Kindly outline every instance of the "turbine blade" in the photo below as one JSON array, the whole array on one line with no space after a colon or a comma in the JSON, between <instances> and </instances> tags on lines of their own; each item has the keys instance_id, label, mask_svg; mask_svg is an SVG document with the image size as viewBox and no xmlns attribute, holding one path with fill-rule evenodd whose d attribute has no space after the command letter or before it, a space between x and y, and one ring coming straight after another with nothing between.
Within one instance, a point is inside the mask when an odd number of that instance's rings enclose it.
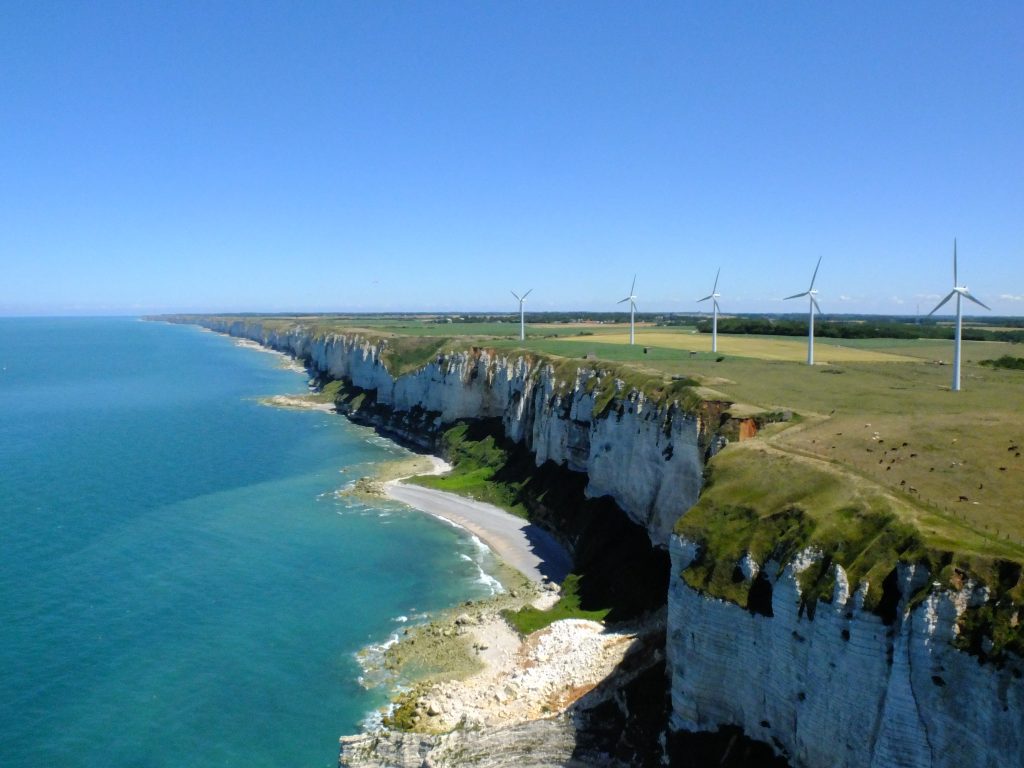
<instances>
[{"instance_id":1,"label":"turbine blade","mask_svg":"<svg viewBox=\"0 0 1024 768\"><path fill-rule=\"evenodd\" d=\"M514 291L510 291L515 298L520 301L521 301L521 299Z\"/></svg>"},{"instance_id":2,"label":"turbine blade","mask_svg":"<svg viewBox=\"0 0 1024 768\"><path fill-rule=\"evenodd\" d=\"M951 299L957 292L954 290L949 293L946 297L942 299L939 303L932 311L928 313L928 317L933 314Z\"/></svg>"},{"instance_id":3,"label":"turbine blade","mask_svg":"<svg viewBox=\"0 0 1024 768\"><path fill-rule=\"evenodd\" d=\"M809 291L813 289L816 277L822 258L820 255L814 271L810 285Z\"/></svg>"},{"instance_id":4,"label":"turbine blade","mask_svg":"<svg viewBox=\"0 0 1024 768\"><path fill-rule=\"evenodd\" d=\"M631 297L634 293L635 286L636 280L637 275L635 273L633 280L630 291L630 295Z\"/></svg>"},{"instance_id":5,"label":"turbine blade","mask_svg":"<svg viewBox=\"0 0 1024 768\"><path fill-rule=\"evenodd\" d=\"M719 305L716 298L713 301L713 307L716 313L719 311Z\"/></svg>"},{"instance_id":6,"label":"turbine blade","mask_svg":"<svg viewBox=\"0 0 1024 768\"><path fill-rule=\"evenodd\" d=\"M790 296L784 298L784 300L787 300L801 297L809 294L809 290L804 292L800 293Z\"/></svg>"},{"instance_id":7,"label":"turbine blade","mask_svg":"<svg viewBox=\"0 0 1024 768\"><path fill-rule=\"evenodd\" d=\"M637 309L637 304L634 302L636 301L631 301L631 307L635 312Z\"/></svg>"},{"instance_id":8,"label":"turbine blade","mask_svg":"<svg viewBox=\"0 0 1024 768\"><path fill-rule=\"evenodd\" d=\"M822 311L816 300L812 295L810 299L810 300L813 305L820 315Z\"/></svg>"},{"instance_id":9,"label":"turbine blade","mask_svg":"<svg viewBox=\"0 0 1024 768\"><path fill-rule=\"evenodd\" d=\"M991 310L991 308L986 305L974 296L969 292L965 290L961 293L964 297L985 308Z\"/></svg>"},{"instance_id":10,"label":"turbine blade","mask_svg":"<svg viewBox=\"0 0 1024 768\"><path fill-rule=\"evenodd\" d=\"M953 261L954 283L954 287L958 286L957 269L957 251L956 238L954 238L954 248Z\"/></svg>"},{"instance_id":11,"label":"turbine blade","mask_svg":"<svg viewBox=\"0 0 1024 768\"><path fill-rule=\"evenodd\" d=\"M713 294L712 294L705 297L698 299L697 302L698 303L705 301L709 299L713 298Z\"/></svg>"},{"instance_id":12,"label":"turbine blade","mask_svg":"<svg viewBox=\"0 0 1024 768\"><path fill-rule=\"evenodd\" d=\"M716 276L712 293L713 295L716 291L717 289L717 285L719 278L721 269L720 266L717 272L716 271Z\"/></svg>"},{"instance_id":13,"label":"turbine blade","mask_svg":"<svg viewBox=\"0 0 1024 768\"><path fill-rule=\"evenodd\" d=\"M526 297L531 293L533 289L531 288L525 293L524 293L522 298L525 300Z\"/></svg>"},{"instance_id":14,"label":"turbine blade","mask_svg":"<svg viewBox=\"0 0 1024 768\"><path fill-rule=\"evenodd\" d=\"M625 302L630 301L631 297L627 297L617 302L616 303L620 304Z\"/></svg>"}]
</instances>

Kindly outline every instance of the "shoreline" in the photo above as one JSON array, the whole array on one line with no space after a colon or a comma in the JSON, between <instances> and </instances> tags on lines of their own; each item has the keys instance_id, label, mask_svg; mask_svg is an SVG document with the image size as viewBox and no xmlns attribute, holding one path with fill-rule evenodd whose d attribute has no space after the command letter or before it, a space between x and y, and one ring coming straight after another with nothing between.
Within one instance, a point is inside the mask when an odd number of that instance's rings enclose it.
<instances>
[{"instance_id":1,"label":"shoreline","mask_svg":"<svg viewBox=\"0 0 1024 768\"><path fill-rule=\"evenodd\" d=\"M378 489L384 497L431 515L467 532L485 545L502 565L514 569L534 584L543 585L548 582L560 585L572 567L571 557L562 545L547 531L498 507L445 491L407 484L401 481L419 475L437 475L450 471L451 467L444 459L429 453L419 454L412 452L412 461L418 456L431 462L430 470L394 477L383 477L379 474L359 479L367 484L352 490L376 495ZM340 414L333 403L314 401L303 395L274 395L260 399L260 403L267 406L299 410L314 410ZM284 368L308 375L309 371L288 354L251 339L242 338L198 326L202 329L222 335L239 348L271 354L283 358ZM397 446L408 448L393 440Z\"/></svg>"},{"instance_id":2,"label":"shoreline","mask_svg":"<svg viewBox=\"0 0 1024 768\"><path fill-rule=\"evenodd\" d=\"M644 623L628 627L609 628L600 623L582 619L564 619L523 638L502 614L529 604L542 610L551 608L560 598L560 585L573 566L568 551L547 531L496 506L447 492L401 482L417 475L444 474L452 467L434 454L412 454L404 460L389 463L391 472L401 468L400 476L388 476L389 462L382 463L359 491L397 501L463 530L491 550L499 567L512 570L525 581L485 600L452 605L433 621L404 629L395 641L386 641L383 665L398 677L390 682L392 702L386 709L368 713L358 735L341 737L341 763L346 764L346 746L359 751L365 738L373 742L383 734L415 734L414 739L469 729L501 727L561 716L605 681L618 668L645 629ZM305 399L278 396L272 404L279 407L310 408L338 413L331 404L314 404ZM253 341L242 346L287 356ZM425 664L436 669L421 676L412 671ZM399 687L393 687L404 671L413 675ZM429 469L417 462L429 461Z\"/></svg>"},{"instance_id":3,"label":"shoreline","mask_svg":"<svg viewBox=\"0 0 1024 768\"><path fill-rule=\"evenodd\" d=\"M443 520L472 534L487 546L501 562L515 569L537 585L549 581L560 585L572 568L571 556L551 534L526 520L490 504L463 497L453 493L404 483L405 478L394 478L383 483L383 492L386 497ZM441 458L429 455L433 468L427 475L445 474L452 467Z\"/></svg>"}]
</instances>

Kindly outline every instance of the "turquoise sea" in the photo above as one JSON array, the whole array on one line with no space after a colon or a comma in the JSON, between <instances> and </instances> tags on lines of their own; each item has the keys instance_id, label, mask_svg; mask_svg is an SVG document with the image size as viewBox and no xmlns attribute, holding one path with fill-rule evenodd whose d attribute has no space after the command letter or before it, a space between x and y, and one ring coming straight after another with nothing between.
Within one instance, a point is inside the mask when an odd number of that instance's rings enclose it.
<instances>
[{"instance_id":1,"label":"turquoise sea","mask_svg":"<svg viewBox=\"0 0 1024 768\"><path fill-rule=\"evenodd\" d=\"M394 505L369 506L334 493L378 463L403 456L405 451L333 414L271 408L258 403L259 396L306 391L306 375L283 367L279 356L237 347L231 339L189 327L122 319L0 319L0 766L171 767L335 766L338 735L354 732L364 717L387 701L388 688L364 689L357 652L383 643L404 625L458 601L489 594L483 552L459 531L423 514Z\"/></svg>"}]
</instances>

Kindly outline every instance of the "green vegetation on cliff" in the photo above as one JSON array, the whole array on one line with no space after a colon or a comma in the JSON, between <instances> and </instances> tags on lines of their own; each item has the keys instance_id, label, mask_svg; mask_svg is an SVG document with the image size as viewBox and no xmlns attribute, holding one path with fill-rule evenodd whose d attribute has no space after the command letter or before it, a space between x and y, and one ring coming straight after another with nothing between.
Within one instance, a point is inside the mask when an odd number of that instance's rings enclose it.
<instances>
[{"instance_id":1,"label":"green vegetation on cliff","mask_svg":"<svg viewBox=\"0 0 1024 768\"><path fill-rule=\"evenodd\" d=\"M680 575L693 588L755 610L764 609L758 603L760 583L744 581L738 564L747 553L760 565L772 561L785 566L797 553L810 547L821 553L821 559L799 576L804 609L812 616L818 601L832 601L835 563L846 571L852 591L865 581L869 584L864 606L891 620L897 605L895 570L898 562L924 566L930 575L919 584L917 599L924 596L934 582L956 589L968 578L974 578L992 589L991 601L980 611L969 611L964 620L960 645L980 647L982 634L995 641L994 654L1006 648L1020 652L1024 634L1016 625L1017 606L1024 597L1020 547L973 530L960 521L914 503L846 471L823 462L779 451L763 445L749 443L725 449L709 463L700 501L677 522L675 532L699 545L698 559Z\"/></svg>"},{"instance_id":2,"label":"green vegetation on cliff","mask_svg":"<svg viewBox=\"0 0 1024 768\"><path fill-rule=\"evenodd\" d=\"M521 631L531 631L562 618L576 617L620 622L663 605L667 594L668 560L666 552L652 549L646 530L628 520L610 498L588 499L584 492L588 477L548 462L537 468L531 453L523 447L504 438L500 422L483 420L457 423L446 429L441 438L442 451L453 466L451 475L414 478L411 482L480 498L524 517L558 535L568 546L573 557L574 571L566 581L561 602L547 613L529 609L509 619Z\"/></svg>"},{"instance_id":3,"label":"green vegetation on cliff","mask_svg":"<svg viewBox=\"0 0 1024 768\"><path fill-rule=\"evenodd\" d=\"M580 576L576 574L569 574L561 586L559 602L549 610L541 610L528 605L516 611L508 611L503 614L514 628L523 635L527 635L562 619L575 618L586 619L599 622L604 621L610 612L610 608L586 610L581 607L579 592L580 586Z\"/></svg>"},{"instance_id":4,"label":"green vegetation on cliff","mask_svg":"<svg viewBox=\"0 0 1024 768\"><path fill-rule=\"evenodd\" d=\"M529 514L520 494L525 480L524 471L509 471L514 458L515 449L501 442L490 425L479 423L461 422L446 430L441 439L440 448L452 465L452 471L444 475L430 475L413 478L409 481L427 487L459 494L495 505L525 519Z\"/></svg>"}]
</instances>

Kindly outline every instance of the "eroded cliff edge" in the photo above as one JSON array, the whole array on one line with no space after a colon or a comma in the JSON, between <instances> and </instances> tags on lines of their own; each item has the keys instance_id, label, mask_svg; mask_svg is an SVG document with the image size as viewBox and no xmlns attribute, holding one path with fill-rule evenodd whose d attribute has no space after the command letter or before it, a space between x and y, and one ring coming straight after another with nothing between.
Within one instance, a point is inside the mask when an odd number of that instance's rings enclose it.
<instances>
[{"instance_id":1,"label":"eroded cliff edge","mask_svg":"<svg viewBox=\"0 0 1024 768\"><path fill-rule=\"evenodd\" d=\"M704 402L682 381L677 387L637 386L594 368L566 366L527 354L496 354L485 349L443 350L393 351L386 341L358 334L325 333L299 324L285 330L242 319L207 319L202 325L292 354L329 379L343 379L361 391L354 415L411 441L429 446L443 425L462 419L498 419L507 437L531 450L538 466L549 460L586 475L588 496L610 496L631 519L645 527L653 544L671 550L667 648L672 728L677 732L740 728L798 766L998 766L1024 764L1024 671L1019 656L1020 566L996 563L981 569L988 581L933 552L925 558L916 542L890 546L881 569L857 571L857 560L866 553L823 548L741 545L732 559L723 559L710 529L676 524L699 501L706 461L724 443L719 435L725 404ZM709 568L709 552L720 560Z\"/></svg>"}]
</instances>

